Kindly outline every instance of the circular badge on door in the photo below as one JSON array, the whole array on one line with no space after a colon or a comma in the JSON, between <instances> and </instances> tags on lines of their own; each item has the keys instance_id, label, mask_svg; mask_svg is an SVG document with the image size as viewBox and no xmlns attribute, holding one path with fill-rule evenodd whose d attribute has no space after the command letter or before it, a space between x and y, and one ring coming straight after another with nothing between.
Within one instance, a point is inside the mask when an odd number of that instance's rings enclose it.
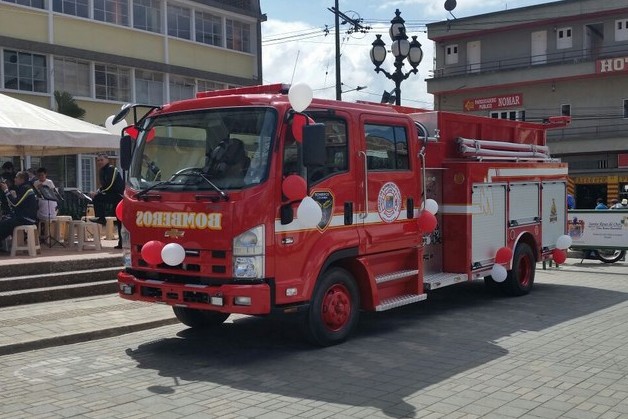
<instances>
[{"instance_id":1,"label":"circular badge on door","mask_svg":"<svg viewBox=\"0 0 628 419\"><path fill-rule=\"evenodd\" d=\"M378 212L382 221L389 223L395 221L399 216L401 209L401 194L399 189L396 184L389 182L382 186L379 192L378 199Z\"/></svg>"}]
</instances>

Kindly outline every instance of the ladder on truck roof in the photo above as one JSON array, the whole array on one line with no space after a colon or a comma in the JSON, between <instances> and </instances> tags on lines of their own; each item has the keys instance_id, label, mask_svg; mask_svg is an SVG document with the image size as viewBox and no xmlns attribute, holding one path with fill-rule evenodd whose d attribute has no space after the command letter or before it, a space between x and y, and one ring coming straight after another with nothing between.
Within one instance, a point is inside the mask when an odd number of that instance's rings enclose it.
<instances>
[{"instance_id":1,"label":"ladder on truck roof","mask_svg":"<svg viewBox=\"0 0 628 419\"><path fill-rule=\"evenodd\" d=\"M550 157L549 147L530 144L513 143L503 140L482 140L459 137L456 141L459 153L464 157L473 158L480 160L488 159L495 160L514 160L547 161L559 161Z\"/></svg>"}]
</instances>

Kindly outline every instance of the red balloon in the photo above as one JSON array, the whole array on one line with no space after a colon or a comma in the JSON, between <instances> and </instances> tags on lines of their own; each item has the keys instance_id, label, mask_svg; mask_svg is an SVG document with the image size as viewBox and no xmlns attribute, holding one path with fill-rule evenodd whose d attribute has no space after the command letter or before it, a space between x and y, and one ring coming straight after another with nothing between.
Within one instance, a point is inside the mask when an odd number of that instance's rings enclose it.
<instances>
[{"instance_id":1,"label":"red balloon","mask_svg":"<svg viewBox=\"0 0 628 419\"><path fill-rule=\"evenodd\" d=\"M424 233L429 233L433 232L437 225L437 219L435 215L424 209L418 219L418 223L420 230Z\"/></svg>"},{"instance_id":2,"label":"red balloon","mask_svg":"<svg viewBox=\"0 0 628 419\"><path fill-rule=\"evenodd\" d=\"M558 249L554 249L552 252L552 256L554 261L558 264L560 264L564 263L567 257L567 252L564 250Z\"/></svg>"},{"instance_id":3,"label":"red balloon","mask_svg":"<svg viewBox=\"0 0 628 419\"><path fill-rule=\"evenodd\" d=\"M139 135L139 131L136 127L132 126L131 126L124 128L124 134L129 136L133 139L135 140L137 139Z\"/></svg>"},{"instance_id":4,"label":"red balloon","mask_svg":"<svg viewBox=\"0 0 628 419\"><path fill-rule=\"evenodd\" d=\"M142 246L141 253L142 258L150 265L156 265L162 262L161 252L165 244L157 240L153 240L146 243Z\"/></svg>"},{"instance_id":5,"label":"red balloon","mask_svg":"<svg viewBox=\"0 0 628 419\"><path fill-rule=\"evenodd\" d=\"M495 263L500 264L504 264L510 262L511 259L513 255L513 253L511 249L507 247L502 247L496 252L495 259Z\"/></svg>"},{"instance_id":6,"label":"red balloon","mask_svg":"<svg viewBox=\"0 0 628 419\"><path fill-rule=\"evenodd\" d=\"M285 196L291 201L295 201L303 199L307 194L307 186L306 182L304 178L298 175L289 175L283 180L282 185L282 191Z\"/></svg>"},{"instance_id":7,"label":"red balloon","mask_svg":"<svg viewBox=\"0 0 628 419\"><path fill-rule=\"evenodd\" d=\"M118 220L122 220L123 210L123 201L120 201L117 205L115 210L115 214L118 219Z\"/></svg>"},{"instance_id":8,"label":"red balloon","mask_svg":"<svg viewBox=\"0 0 628 419\"><path fill-rule=\"evenodd\" d=\"M293 136L297 142L301 142L302 140L303 127L310 124L314 124L314 120L303 114L296 113L298 114L294 114L292 121L292 128L291 126Z\"/></svg>"}]
</instances>

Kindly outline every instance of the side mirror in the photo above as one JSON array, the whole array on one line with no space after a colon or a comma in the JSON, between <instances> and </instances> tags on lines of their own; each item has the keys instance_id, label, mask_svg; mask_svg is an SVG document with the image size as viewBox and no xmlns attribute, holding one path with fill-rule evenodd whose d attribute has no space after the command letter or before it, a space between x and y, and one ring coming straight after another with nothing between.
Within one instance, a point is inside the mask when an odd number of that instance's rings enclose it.
<instances>
[{"instance_id":1,"label":"side mirror","mask_svg":"<svg viewBox=\"0 0 628 419\"><path fill-rule=\"evenodd\" d=\"M123 135L120 140L120 165L123 170L129 170L131 162L133 146L133 138L129 135Z\"/></svg>"},{"instance_id":2,"label":"side mirror","mask_svg":"<svg viewBox=\"0 0 628 419\"><path fill-rule=\"evenodd\" d=\"M316 123L303 126L303 138L302 142L303 146L303 163L305 167L317 166L321 166L325 165L326 161L325 132L325 125L321 123Z\"/></svg>"}]
</instances>

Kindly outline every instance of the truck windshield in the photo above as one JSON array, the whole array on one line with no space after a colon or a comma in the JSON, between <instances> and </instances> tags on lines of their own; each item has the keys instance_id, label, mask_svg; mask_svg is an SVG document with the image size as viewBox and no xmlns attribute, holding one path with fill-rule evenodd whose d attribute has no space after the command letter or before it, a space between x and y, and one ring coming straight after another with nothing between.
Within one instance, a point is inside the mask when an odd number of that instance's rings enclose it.
<instances>
[{"instance_id":1,"label":"truck windshield","mask_svg":"<svg viewBox=\"0 0 628 419\"><path fill-rule=\"evenodd\" d=\"M146 119L143 123L134 153L129 175L129 181L134 190L192 190L215 191L239 189L258 184L266 178L270 159L271 144L277 122L277 112L271 108L220 108L160 115Z\"/></svg>"}]
</instances>

